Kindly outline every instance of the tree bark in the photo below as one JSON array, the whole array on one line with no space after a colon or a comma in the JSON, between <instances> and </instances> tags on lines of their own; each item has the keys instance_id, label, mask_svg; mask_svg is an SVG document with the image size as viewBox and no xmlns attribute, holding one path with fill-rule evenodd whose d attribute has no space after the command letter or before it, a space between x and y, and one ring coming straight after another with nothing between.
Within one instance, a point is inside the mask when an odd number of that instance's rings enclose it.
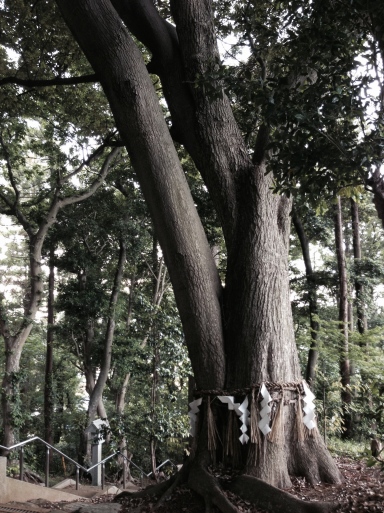
<instances>
[{"instance_id":1,"label":"tree bark","mask_svg":"<svg viewBox=\"0 0 384 513\"><path fill-rule=\"evenodd\" d=\"M221 322L220 299L222 292L217 270L173 143L161 112L155 92L140 52L109 2L104 0L96 6L85 1L79 2L74 6L71 2L58 0L59 5L70 27L74 32L89 61L101 74L101 83L108 98L120 133L126 145L146 199L167 264L187 339L198 341L190 345L193 365L201 371L202 386L207 387L223 384L224 374L223 334Z\"/></svg>"},{"instance_id":2,"label":"tree bark","mask_svg":"<svg viewBox=\"0 0 384 513\"><path fill-rule=\"evenodd\" d=\"M253 164L235 121L227 97L222 93L209 98L196 76L205 76L218 63L211 2L192 0L171 3L177 32L172 38L172 48L177 44L184 80L180 88L191 83L189 103L183 112L194 143L186 139L185 144L200 170L210 192L221 221L227 247L228 261L224 295L212 254L200 222L181 167L141 55L122 22L121 6L128 8L123 21L143 32L149 19L153 22L149 37L159 37L159 44L165 42L164 24L155 25L159 20L151 2L112 2L119 8L117 13L108 0L98 2L57 0L68 24L101 81L122 138L126 145L150 211L171 279L198 388L202 390L249 387L263 381L282 383L301 380L294 338L289 296L288 256L290 200L271 193L273 177L267 173L264 158ZM341 476L319 438L308 440L294 449L295 416L292 402L283 405L286 437L283 444L266 443L264 456L246 468L254 475L281 487L290 486L289 473L304 475L312 482L323 479L338 482ZM201 468L208 465L207 430L203 421L190 481L195 489L201 489ZM158 46L161 55L172 60L175 53L164 54ZM221 84L213 84L219 92Z\"/></svg>"},{"instance_id":3,"label":"tree bark","mask_svg":"<svg viewBox=\"0 0 384 513\"><path fill-rule=\"evenodd\" d=\"M335 238L339 285L339 306L340 338L340 370L342 390L341 394L343 413L343 436L348 439L352 433L352 418L349 410L352 400L350 388L349 336L348 319L348 285L346 264L344 248L343 225L340 195L338 196L336 205L334 218L335 224Z\"/></svg>"}]
</instances>

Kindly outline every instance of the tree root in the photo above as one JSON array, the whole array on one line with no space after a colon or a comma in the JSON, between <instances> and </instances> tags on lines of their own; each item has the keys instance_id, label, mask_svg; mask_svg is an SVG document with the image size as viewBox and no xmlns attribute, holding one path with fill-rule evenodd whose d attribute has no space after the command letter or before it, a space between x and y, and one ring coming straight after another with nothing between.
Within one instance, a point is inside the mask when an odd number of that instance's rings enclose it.
<instances>
[{"instance_id":1,"label":"tree root","mask_svg":"<svg viewBox=\"0 0 384 513\"><path fill-rule=\"evenodd\" d=\"M120 498L127 496L139 498L156 496L160 497L153 509L158 509L180 484L186 482L190 489L194 491L204 499L205 505L205 513L210 513L213 505L217 507L221 513L239 513L238 509L227 497L216 478L203 466L195 463L186 466L169 480L161 483L150 486L144 490L131 494L123 492L116 497L115 501L120 502ZM263 509L272 513L330 513L338 509L339 503L321 502L311 502L303 501L286 492L252 476L243 475L238 477L227 487L229 491Z\"/></svg>"},{"instance_id":2,"label":"tree root","mask_svg":"<svg viewBox=\"0 0 384 513\"><path fill-rule=\"evenodd\" d=\"M339 505L338 503L322 502L308 502L298 499L292 495L265 482L252 476L241 475L229 486L229 490L243 498L268 511L279 513L329 513L336 510Z\"/></svg>"},{"instance_id":3,"label":"tree root","mask_svg":"<svg viewBox=\"0 0 384 513\"><path fill-rule=\"evenodd\" d=\"M132 493L130 492L124 491L118 494L115 498L113 502L120 502L120 500L129 497L139 498L155 496L162 496L171 487L173 483L176 479L177 474L167 481L148 486L148 487L140 491Z\"/></svg>"},{"instance_id":4,"label":"tree root","mask_svg":"<svg viewBox=\"0 0 384 513\"><path fill-rule=\"evenodd\" d=\"M122 492L115 497L114 502L118 502L126 497L138 498L158 496L160 497L153 509L157 510L170 495L171 495L175 488L187 480L189 473L190 464L186 463L180 470L168 480L166 481L149 486L143 490L134 493L126 492Z\"/></svg>"},{"instance_id":5,"label":"tree root","mask_svg":"<svg viewBox=\"0 0 384 513\"><path fill-rule=\"evenodd\" d=\"M175 478L168 488L165 491L157 502L154 508L153 509L155 510L159 508L164 502L168 497L170 497L176 487L183 482L183 477L181 473L179 472L180 473L176 474Z\"/></svg>"},{"instance_id":6,"label":"tree root","mask_svg":"<svg viewBox=\"0 0 384 513\"><path fill-rule=\"evenodd\" d=\"M199 465L194 465L191 470L188 481L189 487L204 498L206 506L206 513L210 512L211 504L217 506L222 513L238 513L238 509L227 499L220 487L217 480L203 467Z\"/></svg>"}]
</instances>

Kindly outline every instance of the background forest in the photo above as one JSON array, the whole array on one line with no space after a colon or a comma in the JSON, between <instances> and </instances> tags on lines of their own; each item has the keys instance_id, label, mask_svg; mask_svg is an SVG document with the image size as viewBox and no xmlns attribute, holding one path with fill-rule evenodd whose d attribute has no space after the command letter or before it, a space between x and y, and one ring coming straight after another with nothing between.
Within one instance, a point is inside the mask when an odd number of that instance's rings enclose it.
<instances>
[{"instance_id":1,"label":"background forest","mask_svg":"<svg viewBox=\"0 0 384 513\"><path fill-rule=\"evenodd\" d=\"M125 447L139 465L148 470L168 458L180 463L189 441L188 402L193 386L193 378L174 297L160 247L130 161L119 138L109 106L91 68L69 33L54 5L47 9L45 0L1 2L0 47L0 316L2 391L1 436L6 447L36 434L79 461L84 457L83 431L95 417L107 418L110 424L109 450ZM292 2L236 2L216 1L218 35L222 43L221 66L200 79L210 95L210 81L221 81L250 149L255 145L255 127L268 122L274 136L267 142L276 193L293 196L290 260L291 293L297 345L303 374L315 393L319 429L328 443L341 438L358 442L363 452L371 437L384 437L384 224L379 195L382 191L383 101L382 36L373 19L366 19L359 2L351 2L348 12L341 1L315 11ZM224 281L226 256L222 232L206 188L183 145L176 146L218 267ZM159 78L152 76L166 119L170 119ZM31 449L30 459L39 469L39 454ZM168 17L167 2L157 2ZM142 48L147 63L151 56Z\"/></svg>"}]
</instances>

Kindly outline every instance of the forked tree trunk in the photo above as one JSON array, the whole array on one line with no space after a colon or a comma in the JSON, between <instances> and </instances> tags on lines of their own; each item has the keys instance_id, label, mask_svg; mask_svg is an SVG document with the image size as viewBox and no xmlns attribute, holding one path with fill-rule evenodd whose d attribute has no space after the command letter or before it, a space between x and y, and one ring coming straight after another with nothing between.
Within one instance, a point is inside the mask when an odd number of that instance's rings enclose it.
<instances>
[{"instance_id":1,"label":"forked tree trunk","mask_svg":"<svg viewBox=\"0 0 384 513\"><path fill-rule=\"evenodd\" d=\"M290 201L271 193L272 176L266 174L263 148L258 148L256 162L251 161L225 94L209 99L202 84L195 83L197 74L206 75L215 64L217 57L212 5L209 1L190 0L171 2L178 33L159 17L151 0L114 1L120 17L109 0L91 1L57 0L67 22L100 79L149 207L170 275L198 388L205 397L210 389L217 396L229 389L238 389L237 399L244 399L246 388L264 381L271 381L279 385L289 382L297 383L301 380L295 344L289 296L288 266L289 219ZM169 106L178 118L185 117L184 143L201 171L216 207L223 229L227 248L228 262L225 289L221 285L213 257L199 219L178 158L141 54L122 22L120 15L128 25L156 40L158 46L152 51L164 57L158 72L163 80L162 70L176 74L173 85L180 88L180 95L167 92ZM318 436L295 442L297 397L294 390L287 390L284 399L284 427L279 444L265 440L263 452L257 457L248 459L247 472L278 486L290 486L289 474L303 475L313 483L322 480L339 482L340 476L335 464ZM191 486L207 497L206 470L209 461L207 421L203 421L189 479ZM184 110L177 112L180 97L187 98ZM217 501L225 501L212 484ZM246 447L242 460L246 465ZM206 418L203 406L201 417Z\"/></svg>"},{"instance_id":2,"label":"forked tree trunk","mask_svg":"<svg viewBox=\"0 0 384 513\"><path fill-rule=\"evenodd\" d=\"M102 396L110 369L115 326L115 311L120 289L126 258L126 245L122 239L120 243L119 257L114 279L114 282L110 298L107 325L104 342L103 355L99 374L96 382L90 394L90 398L87 415L88 426L95 418L98 410L102 401ZM106 412L104 411L105 418L106 418Z\"/></svg>"},{"instance_id":3,"label":"forked tree trunk","mask_svg":"<svg viewBox=\"0 0 384 513\"><path fill-rule=\"evenodd\" d=\"M87 413L87 422L85 431L83 435L83 445L86 457L89 461L91 453L91 443L87 429L96 417L97 414L101 419L107 419L107 414L103 400L103 393L110 369L115 326L115 311L118 298L126 260L126 246L124 241L120 239L119 255L111 294L110 298L107 325L104 340L103 354L99 374L95 382L94 370L91 362L91 358L93 337L93 329L92 325L93 321L89 320L88 323L86 342L84 349L84 366L87 386L87 390L89 394L89 401Z\"/></svg>"},{"instance_id":4,"label":"forked tree trunk","mask_svg":"<svg viewBox=\"0 0 384 513\"><path fill-rule=\"evenodd\" d=\"M86 390L91 398L93 391L95 387L96 381L95 376L96 370L92 360L92 355L94 339L94 329L93 325L94 321L88 318L83 339L83 361L82 363L84 375L86 383ZM97 406L97 413L99 417L103 419L107 417L106 410L103 402L102 397L100 397Z\"/></svg>"}]
</instances>

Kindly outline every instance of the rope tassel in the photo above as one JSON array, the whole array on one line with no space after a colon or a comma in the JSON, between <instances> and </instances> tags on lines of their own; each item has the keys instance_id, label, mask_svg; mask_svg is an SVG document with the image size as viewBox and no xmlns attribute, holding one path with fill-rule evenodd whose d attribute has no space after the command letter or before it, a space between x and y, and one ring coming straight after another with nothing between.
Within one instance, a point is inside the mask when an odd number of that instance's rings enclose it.
<instances>
[{"instance_id":1,"label":"rope tassel","mask_svg":"<svg viewBox=\"0 0 384 513\"><path fill-rule=\"evenodd\" d=\"M252 444L260 445L260 432L258 424L259 418L259 414L256 400L255 395L255 391L253 388L252 393L251 403L250 412L251 410L250 419L250 440Z\"/></svg>"},{"instance_id":2,"label":"rope tassel","mask_svg":"<svg viewBox=\"0 0 384 513\"><path fill-rule=\"evenodd\" d=\"M211 406L211 399L212 398L208 397L207 404L207 415L208 437L208 449L211 453L216 451L217 444L216 443L216 438L217 430L214 417Z\"/></svg>"},{"instance_id":3,"label":"rope tassel","mask_svg":"<svg viewBox=\"0 0 384 513\"><path fill-rule=\"evenodd\" d=\"M296 411L296 434L297 440L299 443L303 443L305 438L305 426L303 422L303 415L300 390L298 390L298 395Z\"/></svg>"},{"instance_id":4,"label":"rope tassel","mask_svg":"<svg viewBox=\"0 0 384 513\"><path fill-rule=\"evenodd\" d=\"M268 436L269 441L281 445L284 443L284 401L283 390L282 395L279 401L277 406L277 410L274 418L271 430Z\"/></svg>"}]
</instances>

